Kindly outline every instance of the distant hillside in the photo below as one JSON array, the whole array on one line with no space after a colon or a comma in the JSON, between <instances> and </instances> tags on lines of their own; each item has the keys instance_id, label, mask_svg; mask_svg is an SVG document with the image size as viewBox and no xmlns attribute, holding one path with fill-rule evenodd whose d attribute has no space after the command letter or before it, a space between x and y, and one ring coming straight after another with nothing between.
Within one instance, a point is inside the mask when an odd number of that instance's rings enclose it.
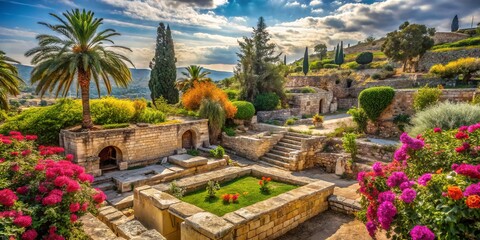
<instances>
[{"instance_id":1,"label":"distant hillside","mask_svg":"<svg viewBox=\"0 0 480 240\"><path fill-rule=\"evenodd\" d=\"M146 98L150 98L150 91L148 87L148 82L150 78L150 69L130 69L132 74L132 82L127 89L113 87L112 91L112 95L117 97L128 98L138 98L142 97ZM29 85L30 81L30 73L33 67L24 65L16 65L20 76L28 85L23 88L23 92L33 92L35 87ZM216 70L204 69L212 73L208 76L213 79L211 80L218 81L233 76L233 72L214 71ZM185 67L180 67L182 68L177 68L177 79L184 77L181 73L185 71ZM98 97L97 91L92 85L91 92L91 97ZM101 85L101 94L106 96L106 89ZM70 89L70 94L75 95L75 88Z\"/></svg>"}]
</instances>

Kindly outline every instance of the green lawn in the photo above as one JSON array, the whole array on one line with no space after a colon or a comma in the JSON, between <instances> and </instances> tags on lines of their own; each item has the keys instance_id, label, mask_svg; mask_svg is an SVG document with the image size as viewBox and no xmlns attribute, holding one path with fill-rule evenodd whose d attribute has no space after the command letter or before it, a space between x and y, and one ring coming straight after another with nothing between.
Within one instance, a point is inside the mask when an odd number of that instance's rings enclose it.
<instances>
[{"instance_id":1,"label":"green lawn","mask_svg":"<svg viewBox=\"0 0 480 240\"><path fill-rule=\"evenodd\" d=\"M289 191L298 187L294 185L272 181L269 184L272 190L269 194L265 194L260 191L259 180L261 180L251 176L247 176L238 178L220 185L221 189L216 194L217 197L212 199L207 198L207 193L205 189L202 189L188 194L181 199L181 200L197 206L203 209L219 216L223 216L225 214L253 204L278 195L285 192ZM239 193L240 195L237 203L224 203L222 199L222 194L232 194Z\"/></svg>"}]
</instances>

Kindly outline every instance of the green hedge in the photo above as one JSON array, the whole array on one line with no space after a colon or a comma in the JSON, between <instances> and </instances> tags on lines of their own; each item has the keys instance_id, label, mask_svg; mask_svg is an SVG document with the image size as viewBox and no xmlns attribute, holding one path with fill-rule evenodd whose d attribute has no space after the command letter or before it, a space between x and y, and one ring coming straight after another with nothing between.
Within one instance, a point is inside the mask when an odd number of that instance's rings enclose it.
<instances>
[{"instance_id":1,"label":"green hedge","mask_svg":"<svg viewBox=\"0 0 480 240\"><path fill-rule=\"evenodd\" d=\"M115 124L106 124L101 127L104 129L110 129L125 128L130 126L130 124L128 123L117 123Z\"/></svg>"},{"instance_id":2,"label":"green hedge","mask_svg":"<svg viewBox=\"0 0 480 240\"><path fill-rule=\"evenodd\" d=\"M359 54L358 54L355 61L359 64L368 64L372 62L373 60L373 53L369 52L363 52Z\"/></svg>"},{"instance_id":3,"label":"green hedge","mask_svg":"<svg viewBox=\"0 0 480 240\"><path fill-rule=\"evenodd\" d=\"M165 122L166 118L166 115L162 112L151 108L147 108L140 114L139 118L139 122L150 123L158 123Z\"/></svg>"},{"instance_id":4,"label":"green hedge","mask_svg":"<svg viewBox=\"0 0 480 240\"><path fill-rule=\"evenodd\" d=\"M132 101L128 100L124 100L118 99L111 97L105 97L107 98L97 99L91 100L91 113L93 117L93 123L101 125L119 123L125 123L130 121L134 117L135 111Z\"/></svg>"},{"instance_id":5,"label":"green hedge","mask_svg":"<svg viewBox=\"0 0 480 240\"><path fill-rule=\"evenodd\" d=\"M339 67L339 65L335 64L324 64L323 67L327 69L334 69Z\"/></svg>"},{"instance_id":6,"label":"green hedge","mask_svg":"<svg viewBox=\"0 0 480 240\"><path fill-rule=\"evenodd\" d=\"M392 101L394 97L395 93L394 89L390 87L374 87L363 90L360 94L359 97L359 103L361 108L363 108L369 119L375 122L381 114L385 109Z\"/></svg>"},{"instance_id":7,"label":"green hedge","mask_svg":"<svg viewBox=\"0 0 480 240\"><path fill-rule=\"evenodd\" d=\"M434 50L446 48L464 47L471 46L480 46L480 35L479 37L475 37L461 40L456 42L450 43L446 43L434 46L432 49Z\"/></svg>"},{"instance_id":8,"label":"green hedge","mask_svg":"<svg viewBox=\"0 0 480 240\"><path fill-rule=\"evenodd\" d=\"M227 89L223 91L227 94L229 100L232 101L234 101L238 99L239 94L239 90L230 89Z\"/></svg>"},{"instance_id":9,"label":"green hedge","mask_svg":"<svg viewBox=\"0 0 480 240\"><path fill-rule=\"evenodd\" d=\"M442 93L442 90L437 88L431 88L427 86L421 88L415 93L414 98L413 106L416 111L420 111L425 109L430 106L435 105L439 100Z\"/></svg>"},{"instance_id":10,"label":"green hedge","mask_svg":"<svg viewBox=\"0 0 480 240\"><path fill-rule=\"evenodd\" d=\"M255 109L258 111L270 111L276 109L277 105L278 105L280 100L276 93L265 93L264 94L260 94L256 96L254 103Z\"/></svg>"},{"instance_id":11,"label":"green hedge","mask_svg":"<svg viewBox=\"0 0 480 240\"><path fill-rule=\"evenodd\" d=\"M237 111L234 117L236 119L248 120L252 118L254 116L255 112L255 108L253 104L247 101L236 101L231 103L237 107Z\"/></svg>"}]
</instances>

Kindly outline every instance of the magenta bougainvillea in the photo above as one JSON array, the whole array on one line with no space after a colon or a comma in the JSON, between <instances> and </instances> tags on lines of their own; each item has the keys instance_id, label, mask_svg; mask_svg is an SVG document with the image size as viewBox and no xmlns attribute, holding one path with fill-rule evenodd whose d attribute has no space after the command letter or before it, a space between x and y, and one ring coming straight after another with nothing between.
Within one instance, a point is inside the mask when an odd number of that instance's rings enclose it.
<instances>
[{"instance_id":1,"label":"magenta bougainvillea","mask_svg":"<svg viewBox=\"0 0 480 240\"><path fill-rule=\"evenodd\" d=\"M374 238L380 230L386 232L387 236L396 239L431 240L438 239L479 239L480 233L480 171L480 123L469 126L463 126L456 130L445 131L439 128L433 129L413 138L404 133L400 138L402 145L396 150L392 163L374 163L371 172L360 172L357 177L360 187L359 191L362 196L362 209L357 216L365 223L367 231Z\"/></svg>"},{"instance_id":2,"label":"magenta bougainvillea","mask_svg":"<svg viewBox=\"0 0 480 240\"><path fill-rule=\"evenodd\" d=\"M71 162L74 159L72 155L62 156L64 149L59 147L41 146L36 147L35 142L37 137L33 135L23 135L19 132L13 131L8 135L0 135L0 189L0 239L20 239L24 240L45 239L53 239L58 240L81 236L78 219L89 211L94 211L105 201L106 197L102 191L92 188L93 177L85 172L84 168Z\"/></svg>"}]
</instances>

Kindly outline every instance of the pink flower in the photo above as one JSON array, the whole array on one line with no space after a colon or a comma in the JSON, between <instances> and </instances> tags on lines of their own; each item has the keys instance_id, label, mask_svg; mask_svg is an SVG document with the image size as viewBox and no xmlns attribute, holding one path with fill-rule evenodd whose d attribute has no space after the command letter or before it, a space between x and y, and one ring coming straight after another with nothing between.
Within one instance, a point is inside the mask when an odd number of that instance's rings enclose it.
<instances>
[{"instance_id":1,"label":"pink flower","mask_svg":"<svg viewBox=\"0 0 480 240\"><path fill-rule=\"evenodd\" d=\"M74 203L70 204L69 208L71 213L74 213L80 210L80 204L78 203Z\"/></svg>"},{"instance_id":2,"label":"pink flower","mask_svg":"<svg viewBox=\"0 0 480 240\"><path fill-rule=\"evenodd\" d=\"M425 226L417 225L410 231L410 235L412 238L412 240L433 240L435 239L435 235L434 234L429 228Z\"/></svg>"},{"instance_id":3,"label":"pink flower","mask_svg":"<svg viewBox=\"0 0 480 240\"><path fill-rule=\"evenodd\" d=\"M3 206L9 207L13 206L16 200L18 200L18 198L12 190L8 189L2 189L4 190L0 190L0 204L5 205Z\"/></svg>"},{"instance_id":4,"label":"pink flower","mask_svg":"<svg viewBox=\"0 0 480 240\"><path fill-rule=\"evenodd\" d=\"M429 181L431 180L432 176L430 173L425 173L427 174L423 174L420 178L419 176L417 183L418 182L419 185L426 186Z\"/></svg>"},{"instance_id":5,"label":"pink flower","mask_svg":"<svg viewBox=\"0 0 480 240\"><path fill-rule=\"evenodd\" d=\"M41 171L45 170L45 165L44 164L40 164L40 163L36 165L34 169L36 171Z\"/></svg>"},{"instance_id":6,"label":"pink flower","mask_svg":"<svg viewBox=\"0 0 480 240\"><path fill-rule=\"evenodd\" d=\"M71 161L75 158L74 157L72 154L67 154L65 157L66 160Z\"/></svg>"},{"instance_id":7,"label":"pink flower","mask_svg":"<svg viewBox=\"0 0 480 240\"><path fill-rule=\"evenodd\" d=\"M28 150L25 150L21 152L22 156L26 156L30 154L31 154L31 150L27 149Z\"/></svg>"},{"instance_id":8,"label":"pink flower","mask_svg":"<svg viewBox=\"0 0 480 240\"><path fill-rule=\"evenodd\" d=\"M18 131L11 131L10 130L9 135L14 136L20 135L22 134Z\"/></svg>"},{"instance_id":9,"label":"pink flower","mask_svg":"<svg viewBox=\"0 0 480 240\"><path fill-rule=\"evenodd\" d=\"M2 138L1 141L3 144L8 145L12 144L12 141L11 140L6 138Z\"/></svg>"},{"instance_id":10,"label":"pink flower","mask_svg":"<svg viewBox=\"0 0 480 240\"><path fill-rule=\"evenodd\" d=\"M19 216L12 222L16 225L21 227L25 227L25 228L30 226L32 222L32 218L29 216Z\"/></svg>"},{"instance_id":11,"label":"pink flower","mask_svg":"<svg viewBox=\"0 0 480 240\"><path fill-rule=\"evenodd\" d=\"M35 135L27 135L25 136L26 140L31 141L33 141L37 139L38 137Z\"/></svg>"},{"instance_id":12,"label":"pink flower","mask_svg":"<svg viewBox=\"0 0 480 240\"><path fill-rule=\"evenodd\" d=\"M408 188L404 190L403 191L400 197L405 203L409 203L413 202L416 197L416 191L414 189Z\"/></svg>"},{"instance_id":13,"label":"pink flower","mask_svg":"<svg viewBox=\"0 0 480 240\"><path fill-rule=\"evenodd\" d=\"M22 240L33 240L38 236L37 232L33 229L32 229L25 231L22 235L22 237L21 235Z\"/></svg>"},{"instance_id":14,"label":"pink flower","mask_svg":"<svg viewBox=\"0 0 480 240\"><path fill-rule=\"evenodd\" d=\"M70 220L72 223L77 221L78 218L76 214L71 214L70 216Z\"/></svg>"},{"instance_id":15,"label":"pink flower","mask_svg":"<svg viewBox=\"0 0 480 240\"><path fill-rule=\"evenodd\" d=\"M20 167L17 163L15 163L11 166L10 170L11 168L11 171L15 172L19 171Z\"/></svg>"},{"instance_id":16,"label":"pink flower","mask_svg":"<svg viewBox=\"0 0 480 240\"><path fill-rule=\"evenodd\" d=\"M106 196L100 189L96 189L97 191L97 193L93 196L93 200L97 203L99 204L104 202L106 200Z\"/></svg>"},{"instance_id":17,"label":"pink flower","mask_svg":"<svg viewBox=\"0 0 480 240\"><path fill-rule=\"evenodd\" d=\"M43 205L47 206L56 205L56 204L61 202L62 201L62 197L58 195L48 195L47 197L43 198L42 203Z\"/></svg>"},{"instance_id":18,"label":"pink flower","mask_svg":"<svg viewBox=\"0 0 480 240\"><path fill-rule=\"evenodd\" d=\"M80 186L78 182L74 180L70 180L67 185L66 191L70 193L75 192L80 190Z\"/></svg>"},{"instance_id":19,"label":"pink flower","mask_svg":"<svg viewBox=\"0 0 480 240\"><path fill-rule=\"evenodd\" d=\"M373 238L375 235L375 233L377 229L374 223L370 221L366 223L366 226L368 233L369 231L369 235Z\"/></svg>"},{"instance_id":20,"label":"pink flower","mask_svg":"<svg viewBox=\"0 0 480 240\"><path fill-rule=\"evenodd\" d=\"M60 176L56 178L53 183L54 183L54 185L58 187L62 187L68 184L71 180L69 177L64 176Z\"/></svg>"},{"instance_id":21,"label":"pink flower","mask_svg":"<svg viewBox=\"0 0 480 240\"><path fill-rule=\"evenodd\" d=\"M458 132L455 136L455 138L460 139L467 139L469 138L468 134L467 134L463 132Z\"/></svg>"},{"instance_id":22,"label":"pink flower","mask_svg":"<svg viewBox=\"0 0 480 240\"><path fill-rule=\"evenodd\" d=\"M87 202L83 203L80 210L85 212L86 211L87 211L89 204L90 203Z\"/></svg>"},{"instance_id":23,"label":"pink flower","mask_svg":"<svg viewBox=\"0 0 480 240\"><path fill-rule=\"evenodd\" d=\"M442 132L441 128L440 128L437 127L432 130L436 133L441 133Z\"/></svg>"},{"instance_id":24,"label":"pink flower","mask_svg":"<svg viewBox=\"0 0 480 240\"><path fill-rule=\"evenodd\" d=\"M16 192L19 194L23 195L27 194L29 189L28 190L28 186L23 186L18 188L17 188Z\"/></svg>"},{"instance_id":25,"label":"pink flower","mask_svg":"<svg viewBox=\"0 0 480 240\"><path fill-rule=\"evenodd\" d=\"M83 182L87 182L92 183L94 179L92 175L84 173L80 173L82 174L79 174L78 179Z\"/></svg>"}]
</instances>

